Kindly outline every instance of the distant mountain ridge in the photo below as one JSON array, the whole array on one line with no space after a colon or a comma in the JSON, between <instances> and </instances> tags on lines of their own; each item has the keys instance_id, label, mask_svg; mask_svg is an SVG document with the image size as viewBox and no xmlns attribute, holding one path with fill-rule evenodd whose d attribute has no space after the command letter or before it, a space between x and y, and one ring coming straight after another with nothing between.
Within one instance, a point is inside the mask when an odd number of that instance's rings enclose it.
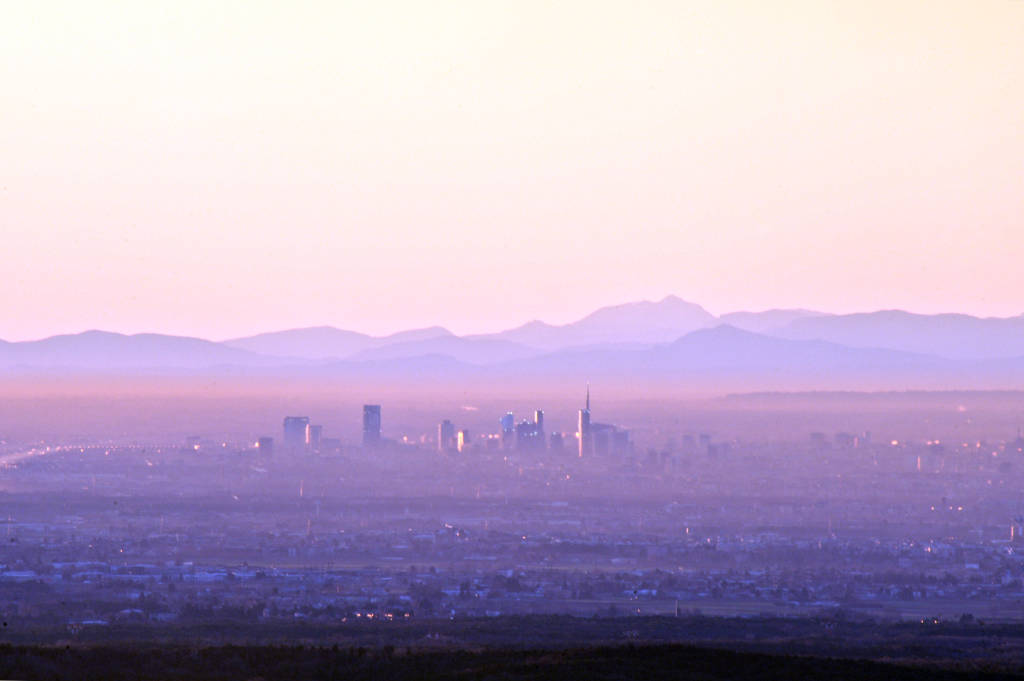
<instances>
[{"instance_id":1,"label":"distant mountain ridge","mask_svg":"<svg viewBox=\"0 0 1024 681\"><path fill-rule=\"evenodd\" d=\"M631 376L639 379L672 378L681 381L713 377L730 378L746 376L760 379L779 378L806 380L817 377L850 379L859 376L882 377L888 375L924 374L928 373L951 374L966 368L963 363L930 356L882 349L851 348L826 341L784 339L751 332L726 325L694 331L672 342L634 350L587 348L560 351L508 365L519 374L571 373L583 378L587 376Z\"/></svg>"},{"instance_id":2,"label":"distant mountain ridge","mask_svg":"<svg viewBox=\"0 0 1024 681\"><path fill-rule=\"evenodd\" d=\"M658 301L643 301L602 308L570 324L554 325L536 321L498 333L458 336L439 326L376 336L325 326L265 333L221 342L158 334L125 335L97 330L23 342L0 342L0 371L136 371L140 370L197 371L235 370L339 376L394 378L415 375L443 378L579 377L613 376L684 381L756 378L765 386L775 381L813 385L852 381L860 376L899 387L927 382L931 387L947 379L959 386L971 385L972 376L980 383L1016 386L1018 374L1024 382L1024 317L982 318L958 314L924 315L895 310L839 315L797 309L731 313L719 316L673 295Z\"/></svg>"},{"instance_id":3,"label":"distant mountain ridge","mask_svg":"<svg viewBox=\"0 0 1024 681\"><path fill-rule=\"evenodd\" d=\"M832 316L825 313L801 309L774 309L761 312L737 312L724 314L719 317L720 322L745 330L760 333L772 333L801 319L816 317L823 317Z\"/></svg>"},{"instance_id":4,"label":"distant mountain ridge","mask_svg":"<svg viewBox=\"0 0 1024 681\"><path fill-rule=\"evenodd\" d=\"M128 335L95 330L74 334L60 335L39 340L0 344L0 368L70 368L99 370L156 368L193 369L221 366L269 366L281 363L279 359L230 347L204 339L156 334L142 334Z\"/></svg>"},{"instance_id":5,"label":"distant mountain ridge","mask_svg":"<svg viewBox=\"0 0 1024 681\"><path fill-rule=\"evenodd\" d=\"M662 343L669 342L692 331L718 324L718 319L700 306L683 300L675 296L669 296L657 302L643 301L602 308L575 322L560 327L534 321L517 328L495 334L471 336L477 338L501 339L548 350L574 346L615 343Z\"/></svg>"},{"instance_id":6,"label":"distant mountain ridge","mask_svg":"<svg viewBox=\"0 0 1024 681\"><path fill-rule=\"evenodd\" d=\"M1024 355L1024 315L1010 318L980 318L962 314L921 315L898 310L887 310L868 313L803 317L794 319L775 331L775 335L792 339L813 339L826 340L854 347L869 347L886 348L963 359L986 359Z\"/></svg>"},{"instance_id":7,"label":"distant mountain ridge","mask_svg":"<svg viewBox=\"0 0 1024 681\"><path fill-rule=\"evenodd\" d=\"M262 354L310 359L338 359L371 349L399 343L417 342L442 338L455 338L454 334L440 326L399 332L388 336L378 337L328 326L320 326L263 333L254 336L232 339L221 342L226 346Z\"/></svg>"}]
</instances>

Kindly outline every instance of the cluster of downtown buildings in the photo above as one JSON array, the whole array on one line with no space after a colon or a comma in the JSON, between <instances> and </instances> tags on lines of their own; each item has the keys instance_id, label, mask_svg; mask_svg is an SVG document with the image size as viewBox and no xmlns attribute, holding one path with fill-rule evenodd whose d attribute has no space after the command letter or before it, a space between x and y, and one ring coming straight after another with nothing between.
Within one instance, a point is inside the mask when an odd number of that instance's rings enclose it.
<instances>
[{"instance_id":1,"label":"cluster of downtown buildings","mask_svg":"<svg viewBox=\"0 0 1024 681\"><path fill-rule=\"evenodd\" d=\"M1024 599L1024 519L1019 494L1024 478L1024 437L992 444L981 441L900 440L879 436L799 432L800 440L712 442L709 434L684 435L662 449L615 456L620 430L594 423L587 402L577 413L576 449L564 442L561 460L541 411L519 421L505 413L499 433L464 437L469 455L421 455L426 447L458 451L459 431L450 421L415 443L384 438L379 404L362 408L363 440L351 449L383 455L345 457L283 456L254 461L250 439L168 446L67 443L48 447L7 467L5 552L0 561L0 615L25 637L46 630L57 639L99 627L165 625L178 632L213 622L338 624L353 621L546 613L578 615L686 613L819 618L827 613L899 620L1020 620ZM307 417L290 417L267 446L306 452L341 446ZM652 423L631 417L639 429ZM535 447L548 455L525 454Z\"/></svg>"},{"instance_id":2,"label":"cluster of downtown buildings","mask_svg":"<svg viewBox=\"0 0 1024 681\"><path fill-rule=\"evenodd\" d=\"M482 435L474 443L470 430L458 429L451 420L445 419L438 424L435 444L438 451L444 453L456 452L463 453L475 447L491 450L501 450L533 453L545 451L564 452L566 433L545 431L544 410L536 409L532 419L523 419L517 423L512 412L506 413L499 418L500 432ZM575 449L579 458L627 453L632 447L629 431L610 424L591 421L590 397L588 385L584 407L578 411L576 432L572 436L576 441ZM283 448L289 452L337 453L341 451L341 440L324 436L322 426L315 424L306 416L285 416L283 423ZM362 448L368 451L395 444L382 436L382 406L377 404L365 404L362 415ZM275 444L272 436L259 437L256 445L260 453L273 454Z\"/></svg>"}]
</instances>

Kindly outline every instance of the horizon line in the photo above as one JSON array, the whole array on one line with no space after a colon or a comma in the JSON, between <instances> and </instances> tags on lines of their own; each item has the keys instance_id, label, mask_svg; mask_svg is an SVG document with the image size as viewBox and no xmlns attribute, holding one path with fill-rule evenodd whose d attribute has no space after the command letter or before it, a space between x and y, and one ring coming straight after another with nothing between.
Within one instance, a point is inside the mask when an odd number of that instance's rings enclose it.
<instances>
[{"instance_id":1,"label":"horizon line","mask_svg":"<svg viewBox=\"0 0 1024 681\"><path fill-rule=\"evenodd\" d=\"M813 315L838 317L893 312L925 317L953 315L983 320L1007 320L1024 317L1024 313L1009 316L981 315L957 311L935 312L916 312L910 309L893 307L880 308L869 310L865 309L849 312L835 312L799 306L787 307L771 307L763 309L741 309L719 313L712 312L702 305L673 294L669 294L657 300L643 299L603 305L567 322L554 323L535 318L516 324L504 326L495 330L457 332L443 324L431 324L424 326L402 327L385 333L375 333L356 330L355 328L324 323L283 327L224 337L199 335L191 332L183 332L148 330L116 330L112 327L104 328L92 327L74 331L62 331L42 336L15 338L0 336L0 342L7 343L36 342L64 336L78 336L89 333L107 333L129 337L143 335L151 335L193 339L222 344L263 335L315 329L328 329L353 333L373 338L387 338L398 334L435 329L459 338L494 335L517 329L530 324L539 323L558 328L576 323L599 311L611 308L648 303L659 304L674 300L697 306L719 321L727 316L738 314L766 314L772 312L805 312Z\"/></svg>"}]
</instances>

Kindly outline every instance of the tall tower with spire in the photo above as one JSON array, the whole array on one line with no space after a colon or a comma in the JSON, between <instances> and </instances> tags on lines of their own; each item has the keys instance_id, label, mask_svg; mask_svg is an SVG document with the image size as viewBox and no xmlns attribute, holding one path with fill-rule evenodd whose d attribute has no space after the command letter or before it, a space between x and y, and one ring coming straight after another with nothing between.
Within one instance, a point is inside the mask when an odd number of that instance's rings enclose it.
<instances>
[{"instance_id":1,"label":"tall tower with spire","mask_svg":"<svg viewBox=\"0 0 1024 681\"><path fill-rule=\"evenodd\" d=\"M590 456L593 452L593 444L591 430L590 391L588 382L586 391L585 408L578 411L578 429L577 433L578 441L578 453L579 457Z\"/></svg>"}]
</instances>

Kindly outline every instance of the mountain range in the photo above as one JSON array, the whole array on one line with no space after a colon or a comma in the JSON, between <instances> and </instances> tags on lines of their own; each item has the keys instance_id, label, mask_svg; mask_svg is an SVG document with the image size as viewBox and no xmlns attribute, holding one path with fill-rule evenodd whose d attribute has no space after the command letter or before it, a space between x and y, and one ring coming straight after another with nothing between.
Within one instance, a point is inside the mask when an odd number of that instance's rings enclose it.
<instances>
[{"instance_id":1,"label":"mountain range","mask_svg":"<svg viewBox=\"0 0 1024 681\"><path fill-rule=\"evenodd\" d=\"M924 315L895 310L839 315L798 309L732 313L717 317L696 304L671 296L656 302L645 301L603 308L564 326L535 321L499 333L458 336L439 326L378 337L327 326L279 331L223 341L155 334L124 335L96 330L26 342L0 342L0 372L10 374L40 372L261 372L393 379L403 377L500 380L507 377L602 378L704 382L748 380L758 385L845 386L853 383L895 387L1013 387L1024 384L1024 315L1008 318L982 318L959 314Z\"/></svg>"}]
</instances>

